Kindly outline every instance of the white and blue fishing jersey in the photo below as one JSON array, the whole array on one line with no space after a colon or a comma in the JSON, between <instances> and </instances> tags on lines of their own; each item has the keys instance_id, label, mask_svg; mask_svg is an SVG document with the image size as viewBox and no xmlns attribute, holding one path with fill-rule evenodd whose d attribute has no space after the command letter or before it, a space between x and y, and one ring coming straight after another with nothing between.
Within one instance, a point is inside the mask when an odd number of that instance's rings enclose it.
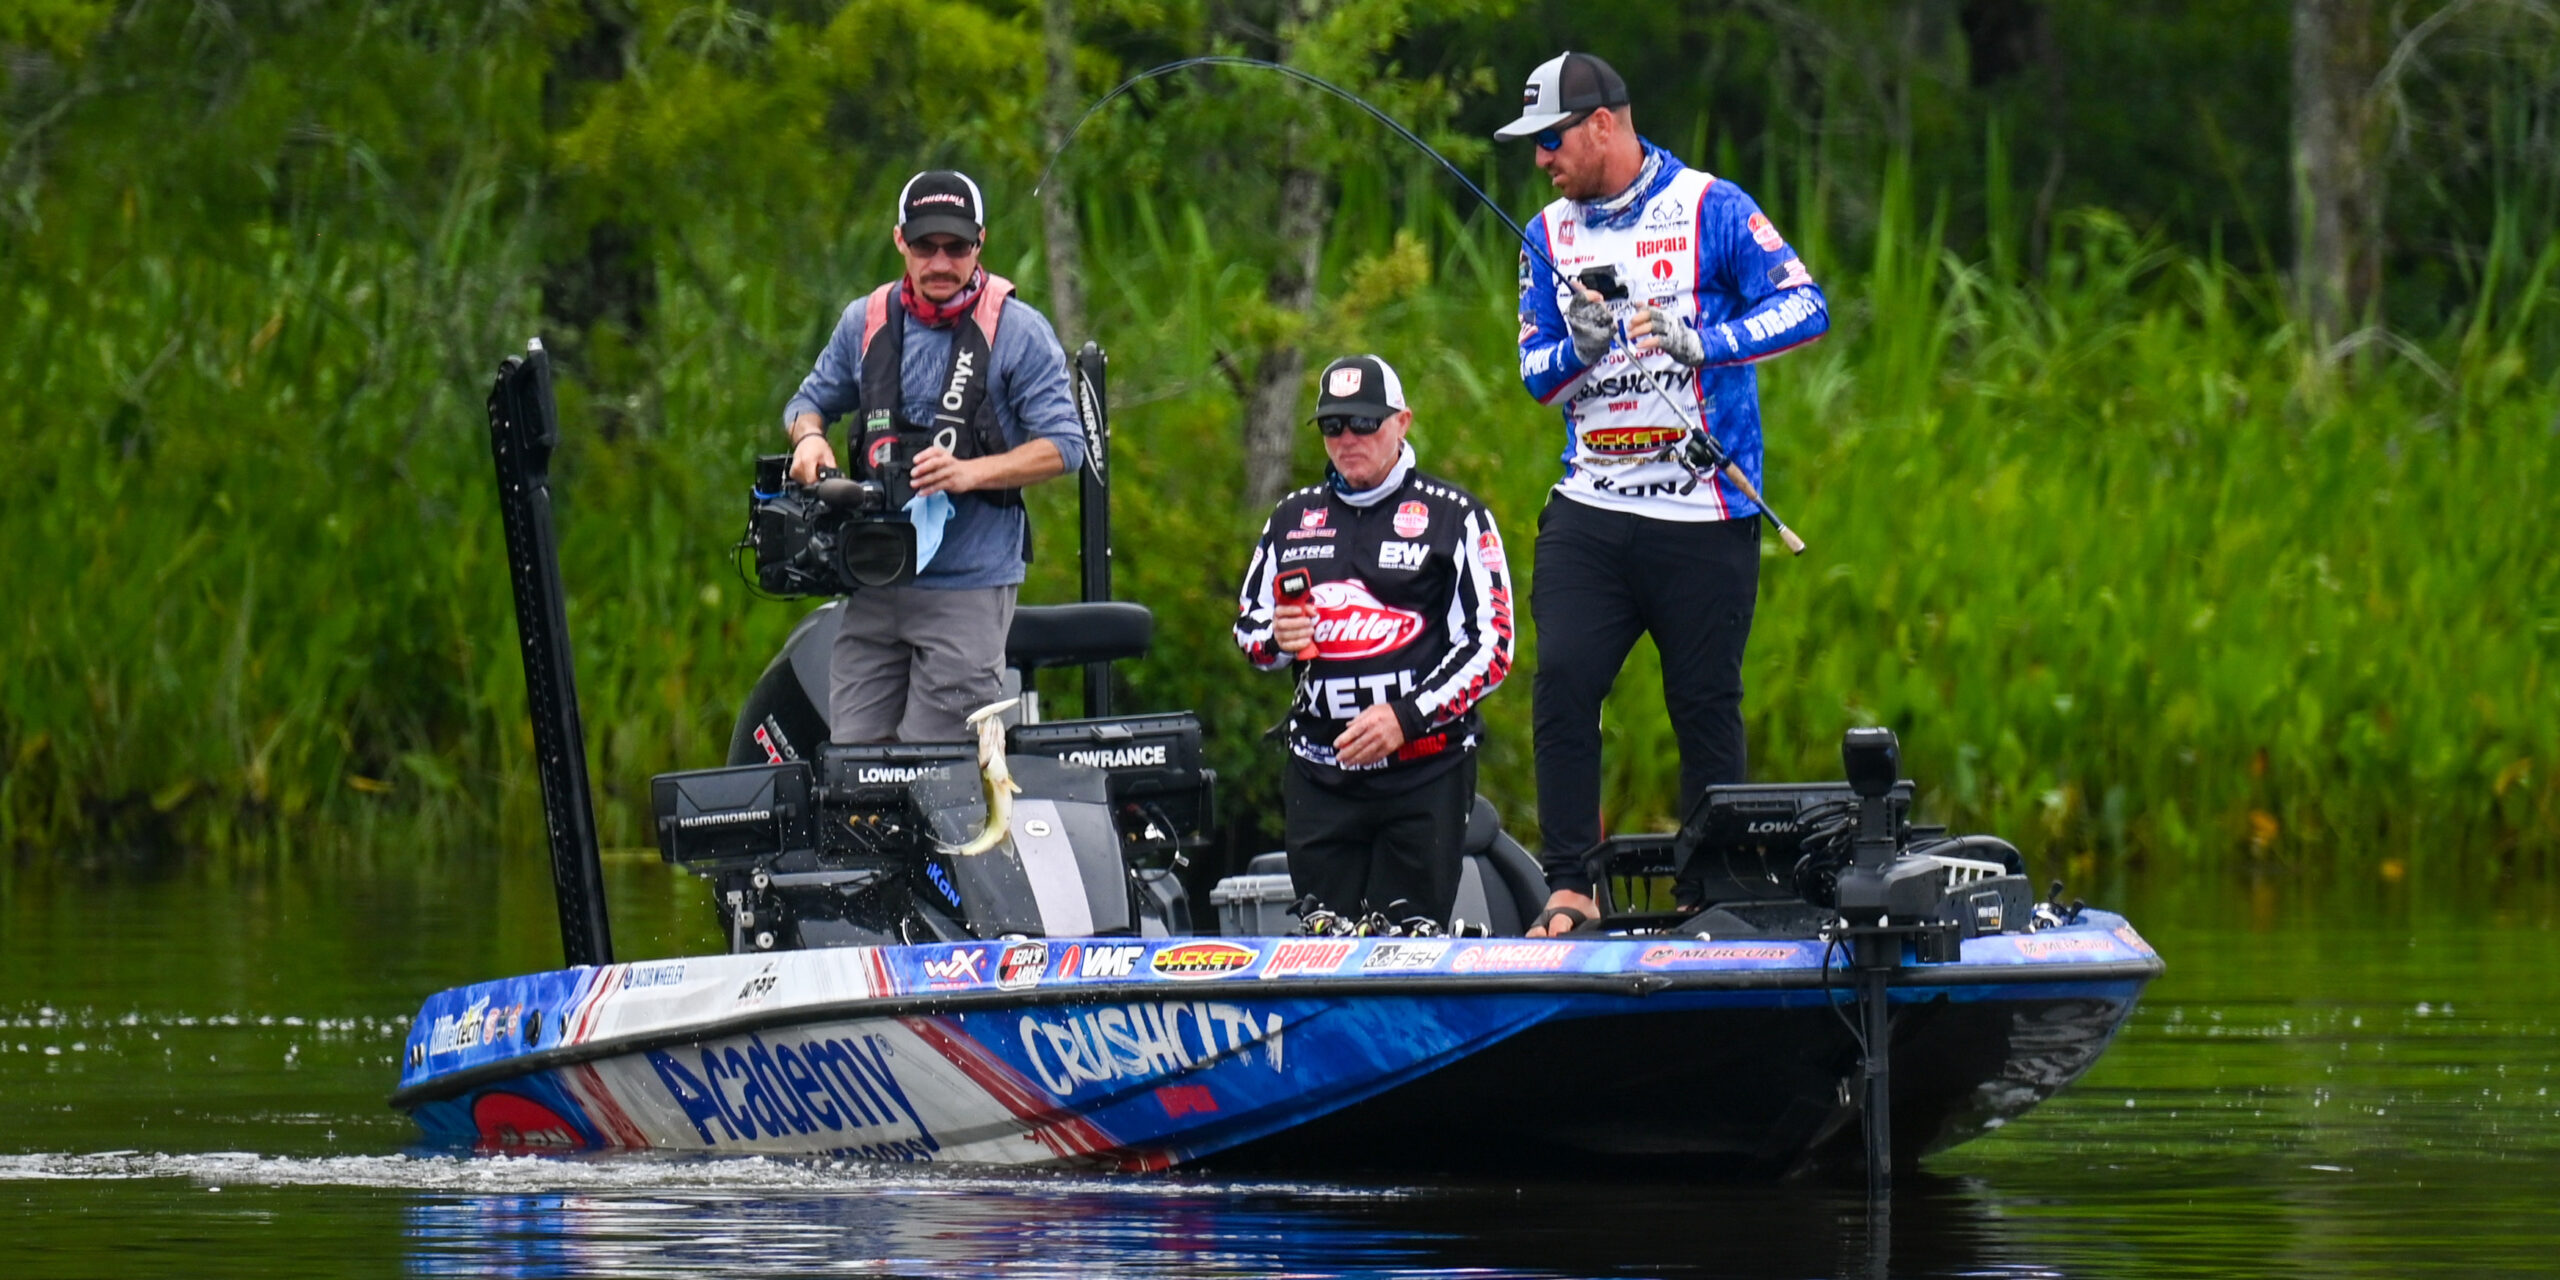
<instances>
[{"instance_id":1,"label":"white and blue fishing jersey","mask_svg":"<svg viewBox=\"0 0 2560 1280\"><path fill-rule=\"evenodd\" d=\"M1763 487L1763 443L1753 362L1814 340L1828 330L1827 302L1801 261L1748 194L1647 142L1641 194L1623 204L1558 199L1527 225L1529 239L1567 278L1524 248L1519 271L1519 340L1522 382L1543 403L1562 407L1568 434L1558 492L1589 505L1675 521L1711 521L1754 515L1759 508L1721 474L1702 484L1669 451L1701 417L1715 440L1757 487ZM1700 333L1707 364L1690 370L1658 351L1638 362L1629 359L1633 341L1623 338L1595 365L1580 362L1563 317L1573 276L1611 265L1628 285L1628 298L1608 303L1621 325L1644 305Z\"/></svg>"}]
</instances>

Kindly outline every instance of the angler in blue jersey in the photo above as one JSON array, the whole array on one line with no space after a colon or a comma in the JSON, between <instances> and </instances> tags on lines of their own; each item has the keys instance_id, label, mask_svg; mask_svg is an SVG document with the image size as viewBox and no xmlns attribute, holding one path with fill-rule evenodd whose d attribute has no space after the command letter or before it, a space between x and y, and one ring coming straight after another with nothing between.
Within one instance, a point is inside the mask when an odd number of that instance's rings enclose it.
<instances>
[{"instance_id":1,"label":"angler in blue jersey","mask_svg":"<svg viewBox=\"0 0 2560 1280\"><path fill-rule=\"evenodd\" d=\"M1602 58L1568 51L1531 73L1520 118L1496 132L1497 139L1533 139L1536 162L1560 196L1529 223L1519 272L1520 372L1528 391L1564 414L1564 471L1541 515L1530 608L1539 643L1532 701L1543 859L1552 894L1533 934L1563 933L1597 912L1581 857L1600 840L1600 709L1637 637L1650 633L1661 654L1665 701L1681 752L1681 812L1710 784L1743 781L1742 661L1757 594L1760 509L1739 487L1684 462L1681 442L1703 429L1763 492L1763 443L1753 363L1816 339L1828 329L1827 303L1802 262L1747 193L1680 160L1635 132L1626 84Z\"/></svg>"}]
</instances>

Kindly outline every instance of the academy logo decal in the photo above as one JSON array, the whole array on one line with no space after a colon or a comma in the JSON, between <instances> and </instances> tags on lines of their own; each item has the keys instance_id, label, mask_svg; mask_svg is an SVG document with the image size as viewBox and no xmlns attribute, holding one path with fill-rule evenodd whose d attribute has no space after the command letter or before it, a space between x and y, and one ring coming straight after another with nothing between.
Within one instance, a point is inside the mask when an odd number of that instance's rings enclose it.
<instances>
[{"instance_id":1,"label":"academy logo decal","mask_svg":"<svg viewBox=\"0 0 2560 1280\"><path fill-rule=\"evenodd\" d=\"M1419 637L1427 625L1420 614L1384 605L1358 580L1318 583L1312 588L1312 602L1315 609L1314 642L1320 659L1357 660L1398 650Z\"/></svg>"},{"instance_id":2,"label":"academy logo decal","mask_svg":"<svg viewBox=\"0 0 2560 1280\"><path fill-rule=\"evenodd\" d=\"M1747 219L1747 226L1756 243L1765 251L1774 252L1784 248L1784 242L1772 223L1763 213L1755 212Z\"/></svg>"},{"instance_id":3,"label":"academy logo decal","mask_svg":"<svg viewBox=\"0 0 2560 1280\"><path fill-rule=\"evenodd\" d=\"M1010 945L1005 950L999 963L996 982L999 989L1016 990L1037 987L1046 970L1050 953L1045 942L1024 942Z\"/></svg>"},{"instance_id":4,"label":"academy logo decal","mask_svg":"<svg viewBox=\"0 0 2560 1280\"><path fill-rule=\"evenodd\" d=\"M1496 574L1507 573L1507 558L1498 533L1489 530L1478 535L1475 550L1478 561L1487 571Z\"/></svg>"},{"instance_id":5,"label":"academy logo decal","mask_svg":"<svg viewBox=\"0 0 2560 1280\"><path fill-rule=\"evenodd\" d=\"M1282 941L1276 945L1260 976L1265 979L1302 975L1323 975L1337 972L1354 951L1356 944L1350 940L1321 939Z\"/></svg>"},{"instance_id":6,"label":"academy logo decal","mask_svg":"<svg viewBox=\"0 0 2560 1280\"><path fill-rule=\"evenodd\" d=\"M1195 942L1164 948L1154 955L1150 966L1158 976L1183 981L1215 979L1235 975L1251 967L1260 954L1255 949L1228 942Z\"/></svg>"}]
</instances>

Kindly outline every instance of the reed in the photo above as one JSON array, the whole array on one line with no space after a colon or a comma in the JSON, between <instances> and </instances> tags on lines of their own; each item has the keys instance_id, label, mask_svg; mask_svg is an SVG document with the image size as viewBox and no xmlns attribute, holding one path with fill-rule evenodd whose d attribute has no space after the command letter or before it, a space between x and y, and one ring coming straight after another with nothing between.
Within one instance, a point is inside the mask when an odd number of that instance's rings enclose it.
<instances>
[{"instance_id":1,"label":"reed","mask_svg":"<svg viewBox=\"0 0 2560 1280\"><path fill-rule=\"evenodd\" d=\"M1819 165L1760 195L1801 244L1833 303L1832 337L1762 369L1774 500L1814 545L1801 560L1770 547L1747 677L1756 776L1833 775L1843 726L1895 726L1937 819L2006 834L2075 879L2263 870L2477 884L2550 869L2560 833L2550 667L2560 648L2560 572L2543 544L2554 518L2553 250L2512 220L2487 247L2475 296L2441 325L2331 359L2291 329L2276 283L2143 236L2101 210L2060 218L2031 280L2010 226L1979 261L1948 248L1945 198L1896 166L1869 225L1832 228ZM222 254L153 246L154 212L52 233L45 253L0 259L0 433L13 447L0 492L0 592L19 606L0 647L0 840L23 850L175 845L254 865L356 829L436 844L534 839L529 749L480 404L493 363L532 330L532 218L464 163L443 201L386 230L307 218L260 226ZM746 217L684 230L659 265L663 303L629 386L563 385L562 543L605 838L642 844L649 773L716 762L732 708L799 612L749 599L727 565L751 458L777 441L776 413L844 299L894 268L872 230L825 217ZM1261 839L1277 759L1258 735L1286 702L1285 681L1250 673L1226 641L1236 577L1262 513L1240 510L1236 394L1218 370L1267 334L1260 281L1200 207L1141 196L1087 204L1091 309L1113 357L1119 592L1157 609L1159 649L1122 672L1129 706L1198 708L1241 845ZM1346 177L1314 351L1379 350L1408 376L1424 461L1493 504L1524 577L1560 434L1514 381L1508 233L1415 171ZM1646 647L1607 709L1609 815L1617 830L1672 822L1677 768ZM1484 787L1523 830L1533 826L1527 658L1490 705ZM1040 553L1025 600L1073 597L1073 489L1061 483L1034 494ZM996 266L1039 289L1029 210L998 228Z\"/></svg>"}]
</instances>

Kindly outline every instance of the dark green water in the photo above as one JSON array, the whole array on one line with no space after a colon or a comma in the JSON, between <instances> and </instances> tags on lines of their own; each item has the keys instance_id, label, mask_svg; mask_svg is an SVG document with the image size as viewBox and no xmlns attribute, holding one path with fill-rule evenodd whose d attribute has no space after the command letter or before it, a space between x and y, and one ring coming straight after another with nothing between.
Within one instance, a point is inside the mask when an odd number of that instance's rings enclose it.
<instances>
[{"instance_id":1,"label":"dark green water","mask_svg":"<svg viewBox=\"0 0 2560 1280\"><path fill-rule=\"evenodd\" d=\"M463 1158L412 1150L413 1131L384 1106L408 1013L433 988L556 963L556 934L540 862L377 852L268 871L39 876L24 862L0 884L0 1273L10 1277L455 1274L570 1275L1290 1275L2302 1277L2553 1274L2560 1260L2560 916L2550 901L2421 912L2387 894L2320 909L2268 893L2121 902L2171 965L2115 1048L2072 1093L1905 1182L1883 1234L1855 1195L1831 1188L1556 1184L1529 1166L1428 1185L920 1173L832 1162ZM611 861L617 941L626 958L710 946L698 892L643 857ZM1521 1106L1560 1105L1545 1082L1523 1082Z\"/></svg>"}]
</instances>

